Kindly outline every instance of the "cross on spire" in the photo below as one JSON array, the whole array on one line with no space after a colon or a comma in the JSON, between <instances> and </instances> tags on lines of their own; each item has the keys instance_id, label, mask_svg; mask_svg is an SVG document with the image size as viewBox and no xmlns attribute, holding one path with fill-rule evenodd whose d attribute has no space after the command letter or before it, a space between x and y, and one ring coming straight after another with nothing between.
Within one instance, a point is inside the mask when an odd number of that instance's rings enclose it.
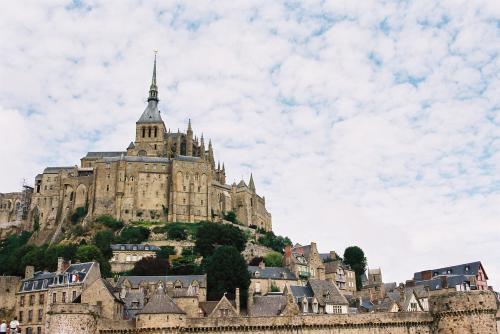
<instances>
[{"instance_id":1,"label":"cross on spire","mask_svg":"<svg viewBox=\"0 0 500 334\"><path fill-rule=\"evenodd\" d=\"M158 90L156 80L156 62L157 50L155 50L154 53L155 53L152 80L150 87L148 101L154 101L158 102Z\"/></svg>"}]
</instances>

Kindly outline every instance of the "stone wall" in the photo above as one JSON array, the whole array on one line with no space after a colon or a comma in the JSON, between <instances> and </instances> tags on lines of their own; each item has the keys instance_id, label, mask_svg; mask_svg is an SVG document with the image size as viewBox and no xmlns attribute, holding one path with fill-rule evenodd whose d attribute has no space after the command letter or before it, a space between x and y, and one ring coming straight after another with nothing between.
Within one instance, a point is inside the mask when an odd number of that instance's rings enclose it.
<instances>
[{"instance_id":1,"label":"stone wall","mask_svg":"<svg viewBox=\"0 0 500 334\"><path fill-rule=\"evenodd\" d=\"M15 308L16 302L16 297L15 293L17 292L20 283L21 277L13 276L0 276L0 313L5 315Z\"/></svg>"},{"instance_id":2,"label":"stone wall","mask_svg":"<svg viewBox=\"0 0 500 334\"><path fill-rule=\"evenodd\" d=\"M151 334L170 333L194 333L198 332L209 333L265 333L336 334L452 334L470 333L475 334L497 334L496 324L497 306L493 292L480 291L482 292L460 292L439 296L430 296L431 312L372 313L352 315L313 315L258 317L185 318L178 315L159 314L143 319L133 329L130 322L110 322L107 327L102 323L98 331L103 334L108 333L147 333ZM88 309L89 305L82 304L73 310L66 304L67 309L60 307L51 312L50 318L50 333L77 333L90 334L97 333L98 314L96 310Z\"/></svg>"},{"instance_id":3,"label":"stone wall","mask_svg":"<svg viewBox=\"0 0 500 334\"><path fill-rule=\"evenodd\" d=\"M93 334L97 332L97 325L100 314L100 308L96 306L85 304L53 304L49 310L46 325L46 333L71 334Z\"/></svg>"}]
</instances>

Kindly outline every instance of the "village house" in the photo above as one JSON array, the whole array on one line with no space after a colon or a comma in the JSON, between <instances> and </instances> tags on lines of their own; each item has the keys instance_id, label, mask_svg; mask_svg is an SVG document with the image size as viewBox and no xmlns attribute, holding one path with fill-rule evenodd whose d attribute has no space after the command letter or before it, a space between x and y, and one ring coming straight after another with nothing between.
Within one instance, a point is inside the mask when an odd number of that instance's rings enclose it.
<instances>
[{"instance_id":1,"label":"village house","mask_svg":"<svg viewBox=\"0 0 500 334\"><path fill-rule=\"evenodd\" d=\"M290 288L301 313L306 314L347 314L349 304L346 298L342 294L336 285L330 281L315 279L309 279L305 286L291 286Z\"/></svg>"},{"instance_id":2,"label":"village house","mask_svg":"<svg viewBox=\"0 0 500 334\"><path fill-rule=\"evenodd\" d=\"M290 244L286 246L283 258L283 267L287 268L293 273L305 284L308 279L311 278L325 280L325 267L319 255L317 248L316 243L312 242L309 246L304 246L297 244L291 248Z\"/></svg>"},{"instance_id":3,"label":"village house","mask_svg":"<svg viewBox=\"0 0 500 334\"><path fill-rule=\"evenodd\" d=\"M330 281L336 284L339 289L345 294L353 294L356 290L355 272L346 264L339 260L324 263L325 267L325 279Z\"/></svg>"},{"instance_id":4,"label":"village house","mask_svg":"<svg viewBox=\"0 0 500 334\"><path fill-rule=\"evenodd\" d=\"M250 289L256 294L265 295L271 292L282 292L286 286L295 285L299 284L299 281L296 275L287 268L281 267L266 267L263 261L257 266L248 266L248 270L251 276L251 280Z\"/></svg>"},{"instance_id":5,"label":"village house","mask_svg":"<svg viewBox=\"0 0 500 334\"><path fill-rule=\"evenodd\" d=\"M61 303L71 303L79 298L83 291L95 281L101 277L100 274L99 264L96 262L78 263L72 264L59 257L57 272L34 272L34 267L30 266L26 267L25 277L21 282L20 288L17 294L16 314L20 323L22 333L45 334L45 316L52 304Z\"/></svg>"}]
</instances>

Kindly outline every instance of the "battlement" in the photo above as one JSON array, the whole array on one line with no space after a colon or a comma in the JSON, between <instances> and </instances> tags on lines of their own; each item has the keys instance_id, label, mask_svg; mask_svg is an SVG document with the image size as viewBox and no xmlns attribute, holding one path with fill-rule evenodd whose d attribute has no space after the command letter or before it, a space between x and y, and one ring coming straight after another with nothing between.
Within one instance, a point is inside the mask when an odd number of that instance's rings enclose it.
<instances>
[{"instance_id":1,"label":"battlement","mask_svg":"<svg viewBox=\"0 0 500 334\"><path fill-rule=\"evenodd\" d=\"M445 294L431 296L429 304L430 312L437 316L442 316L447 314L474 313L479 313L483 312L495 314L497 311L497 305L494 293L490 291L471 291L469 292L452 292Z\"/></svg>"}]
</instances>

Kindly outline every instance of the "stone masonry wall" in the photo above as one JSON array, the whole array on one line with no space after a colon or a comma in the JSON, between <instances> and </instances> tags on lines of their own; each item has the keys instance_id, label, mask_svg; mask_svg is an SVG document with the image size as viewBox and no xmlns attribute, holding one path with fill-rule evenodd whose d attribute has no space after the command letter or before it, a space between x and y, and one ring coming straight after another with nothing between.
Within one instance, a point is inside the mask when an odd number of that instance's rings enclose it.
<instances>
[{"instance_id":1,"label":"stone masonry wall","mask_svg":"<svg viewBox=\"0 0 500 334\"><path fill-rule=\"evenodd\" d=\"M18 289L20 283L21 277L13 276L0 276L0 313L7 313L14 309L16 302L16 296L15 294Z\"/></svg>"}]
</instances>

